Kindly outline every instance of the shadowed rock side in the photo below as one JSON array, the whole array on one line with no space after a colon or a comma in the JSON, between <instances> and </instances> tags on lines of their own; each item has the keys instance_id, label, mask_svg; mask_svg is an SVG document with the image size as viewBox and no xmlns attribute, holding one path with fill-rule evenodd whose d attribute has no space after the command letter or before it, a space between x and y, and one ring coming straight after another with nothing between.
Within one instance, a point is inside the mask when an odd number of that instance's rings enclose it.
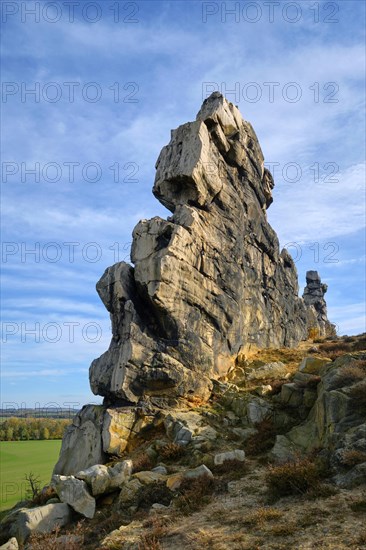
<instances>
[{"instance_id":1,"label":"shadowed rock side","mask_svg":"<svg viewBox=\"0 0 366 550\"><path fill-rule=\"evenodd\" d=\"M167 221L157 217L139 222L133 233L132 256L133 267L122 262L108 268L97 285L97 291L111 315L113 335L109 350L91 364L90 379L92 392L107 397L108 402L123 404L137 403L141 397L149 397L156 405L163 396L208 399L213 379L226 374L235 363L236 358L252 347L294 346L308 335L307 307L298 294L297 271L291 258L285 250L280 251L277 236L267 221L266 210L272 201L271 191L274 185L271 174L264 167L264 159L256 136L250 124L243 120L237 108L218 93L213 93L203 104L194 122L189 122L172 131L170 143L162 149L156 165L156 176L153 193L173 214Z\"/></svg>"}]
</instances>

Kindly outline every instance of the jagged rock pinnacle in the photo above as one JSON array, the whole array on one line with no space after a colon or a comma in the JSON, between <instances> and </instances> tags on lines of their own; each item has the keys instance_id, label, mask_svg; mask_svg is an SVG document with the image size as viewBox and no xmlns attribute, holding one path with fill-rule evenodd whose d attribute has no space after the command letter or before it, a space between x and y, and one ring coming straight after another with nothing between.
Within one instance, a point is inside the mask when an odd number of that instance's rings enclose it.
<instances>
[{"instance_id":1,"label":"jagged rock pinnacle","mask_svg":"<svg viewBox=\"0 0 366 550\"><path fill-rule=\"evenodd\" d=\"M234 364L237 357L251 347L294 346L308 335L306 303L298 296L297 271L287 251L280 251L277 236L267 221L266 210L272 201L273 178L264 165L263 154L252 126L242 118L238 109L217 92L205 100L194 122L189 122L172 131L170 143L162 149L156 165L156 174L153 193L173 214L167 221L158 217L140 221L133 231L132 257L133 267L122 262L107 269L97 286L98 293L111 315L113 336L109 350L90 365L90 380L92 391L113 401L121 400L132 404L147 396L157 402L163 396L206 399L210 395L211 379L225 375Z\"/></svg>"}]
</instances>

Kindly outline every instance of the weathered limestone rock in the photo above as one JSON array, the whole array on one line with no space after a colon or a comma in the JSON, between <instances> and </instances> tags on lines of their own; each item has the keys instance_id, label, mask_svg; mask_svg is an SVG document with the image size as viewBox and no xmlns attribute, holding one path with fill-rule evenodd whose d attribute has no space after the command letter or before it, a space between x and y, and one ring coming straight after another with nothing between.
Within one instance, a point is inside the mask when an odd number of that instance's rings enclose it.
<instances>
[{"instance_id":1,"label":"weathered limestone rock","mask_svg":"<svg viewBox=\"0 0 366 550\"><path fill-rule=\"evenodd\" d=\"M309 329L313 329L320 337L332 336L336 336L336 329L335 325L330 323L327 317L327 308L324 296L327 291L328 287L326 284L322 283L319 275L317 271L308 271L306 274L306 281L307 285L304 290L303 297L305 304L307 307L307 320Z\"/></svg>"},{"instance_id":2,"label":"weathered limestone rock","mask_svg":"<svg viewBox=\"0 0 366 550\"><path fill-rule=\"evenodd\" d=\"M207 399L212 388L211 380L226 374L233 366L238 355L255 346L293 346L307 336L307 313L304 301L298 297L297 269L286 250L280 251L277 236L267 221L266 210L272 201L271 193L274 183L271 175L264 167L264 159L254 131L250 124L243 120L237 108L218 93L213 93L203 104L195 121L184 124L172 132L170 144L163 148L157 162L153 193L173 214L167 221L157 217L141 221L134 229L131 257L134 267L122 262L108 268L97 285L97 291L111 316L112 326L112 339L109 350L91 364L90 379L92 391L113 401L136 403L143 397L177 397Z\"/></svg>"},{"instance_id":3,"label":"weathered limestone rock","mask_svg":"<svg viewBox=\"0 0 366 550\"><path fill-rule=\"evenodd\" d=\"M217 465L222 465L225 461L234 460L241 461L242 463L245 459L245 453L244 451L239 449L235 449L235 450L223 452L224 453L219 453L214 456L214 464Z\"/></svg>"},{"instance_id":4,"label":"weathered limestone rock","mask_svg":"<svg viewBox=\"0 0 366 550\"><path fill-rule=\"evenodd\" d=\"M245 369L245 376L248 381L255 380L262 380L267 379L280 378L285 377L288 372L284 363L280 362L272 362L263 365L257 368L251 368Z\"/></svg>"},{"instance_id":5,"label":"weathered limestone rock","mask_svg":"<svg viewBox=\"0 0 366 550\"><path fill-rule=\"evenodd\" d=\"M300 365L299 370L300 373L309 374L319 374L320 370L324 365L329 364L332 360L325 358L307 357L302 360L302 361Z\"/></svg>"},{"instance_id":6,"label":"weathered limestone rock","mask_svg":"<svg viewBox=\"0 0 366 550\"><path fill-rule=\"evenodd\" d=\"M85 481L90 488L93 496L96 496L110 492L121 487L124 482L131 476L132 468L132 460L125 460L117 463L113 466L108 467L103 465L96 465L89 468L87 470L78 472L75 476L78 479Z\"/></svg>"},{"instance_id":7,"label":"weathered limestone rock","mask_svg":"<svg viewBox=\"0 0 366 550\"><path fill-rule=\"evenodd\" d=\"M19 546L16 538L14 537L12 537L8 542L3 545L0 546L0 550L18 550L19 548Z\"/></svg>"},{"instance_id":8,"label":"weathered limestone rock","mask_svg":"<svg viewBox=\"0 0 366 550\"><path fill-rule=\"evenodd\" d=\"M73 476L68 476L54 475L52 478L52 483L61 501L71 506L76 511L88 518L94 518L96 504L94 499L89 492L87 485L84 481L77 479Z\"/></svg>"},{"instance_id":9,"label":"weathered limestone rock","mask_svg":"<svg viewBox=\"0 0 366 550\"><path fill-rule=\"evenodd\" d=\"M102 445L102 438L101 434L104 411L103 406L91 405L85 405L75 417L72 423L66 430L62 443L59 460L54 468L53 474L71 475L83 469L93 465L105 462L105 456Z\"/></svg>"},{"instance_id":10,"label":"weathered limestone rock","mask_svg":"<svg viewBox=\"0 0 366 550\"><path fill-rule=\"evenodd\" d=\"M356 352L349 355L344 355L338 358L333 362L326 362L320 369L321 381L317 387L317 397L305 421L294 427L286 434L277 436L275 445L270 454L274 460L283 460L292 456L297 453L307 453L316 448L330 449L335 456L341 456L344 450L366 450L366 435L365 416L363 411L358 409L357 404L350 396L350 388L341 373L340 369L351 364L357 364L357 360L364 361L366 357L365 352ZM315 398L308 396L310 400ZM286 384L287 387L293 384ZM281 397L284 385L281 392Z\"/></svg>"},{"instance_id":11,"label":"weathered limestone rock","mask_svg":"<svg viewBox=\"0 0 366 550\"><path fill-rule=\"evenodd\" d=\"M138 481L144 485L145 485L156 482L165 480L166 476L165 475L158 472L146 471L142 471L134 474L133 473L133 478L138 479Z\"/></svg>"},{"instance_id":12,"label":"weathered limestone rock","mask_svg":"<svg viewBox=\"0 0 366 550\"><path fill-rule=\"evenodd\" d=\"M366 461L353 467L349 472L341 474L336 475L333 480L339 487L347 489L351 489L358 486L366 483Z\"/></svg>"},{"instance_id":13,"label":"weathered limestone rock","mask_svg":"<svg viewBox=\"0 0 366 550\"><path fill-rule=\"evenodd\" d=\"M160 412L156 413L145 410L141 407L115 407L87 405L76 415L71 426L67 428L63 441L59 459L54 469L53 474L73 475L92 466L105 463L109 455L121 456L130 440L137 435L146 427L163 421Z\"/></svg>"},{"instance_id":14,"label":"weathered limestone rock","mask_svg":"<svg viewBox=\"0 0 366 550\"><path fill-rule=\"evenodd\" d=\"M1 530L10 537L15 537L18 543L22 545L32 533L51 533L57 526L62 527L68 524L71 520L71 511L68 504L58 503L56 504L50 504L33 508L21 508L8 515L1 523Z\"/></svg>"},{"instance_id":15,"label":"weathered limestone rock","mask_svg":"<svg viewBox=\"0 0 366 550\"><path fill-rule=\"evenodd\" d=\"M138 502L138 497L140 490L143 486L143 485L137 478L133 478L123 484L118 500L118 508L128 508L132 507L137 506Z\"/></svg>"},{"instance_id":16,"label":"weathered limestone rock","mask_svg":"<svg viewBox=\"0 0 366 550\"><path fill-rule=\"evenodd\" d=\"M102 434L103 446L103 450L108 453L120 456L126 448L130 437L132 429L136 421L136 411L132 408L130 409L107 409L104 415Z\"/></svg>"}]
</instances>

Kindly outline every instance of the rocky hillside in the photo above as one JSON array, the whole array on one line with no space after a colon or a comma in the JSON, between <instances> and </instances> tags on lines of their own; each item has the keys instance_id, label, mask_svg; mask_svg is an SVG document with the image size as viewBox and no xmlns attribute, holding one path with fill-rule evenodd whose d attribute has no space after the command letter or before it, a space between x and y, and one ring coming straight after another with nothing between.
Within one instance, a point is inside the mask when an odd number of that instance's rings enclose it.
<instances>
[{"instance_id":1,"label":"rocky hillside","mask_svg":"<svg viewBox=\"0 0 366 550\"><path fill-rule=\"evenodd\" d=\"M118 456L109 454L106 462L68 475L54 475L51 484L32 502L22 503L1 524L2 543L14 536L13 543L30 550L63 549L193 550L318 549L366 549L365 513L366 509L366 340L364 336L302 343L297 349L266 349L255 353L235 368L228 381L216 381L210 399L204 403L155 412L145 409L128 438L128 443ZM124 439L111 430L115 445ZM57 524L61 526L55 533L39 534L54 529Z\"/></svg>"}]
</instances>

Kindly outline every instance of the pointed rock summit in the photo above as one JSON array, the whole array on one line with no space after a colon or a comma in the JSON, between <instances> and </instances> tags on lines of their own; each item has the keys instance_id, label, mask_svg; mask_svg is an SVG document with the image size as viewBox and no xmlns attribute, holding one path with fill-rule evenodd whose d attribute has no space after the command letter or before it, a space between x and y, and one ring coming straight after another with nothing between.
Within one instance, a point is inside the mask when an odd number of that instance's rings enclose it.
<instances>
[{"instance_id":1,"label":"pointed rock summit","mask_svg":"<svg viewBox=\"0 0 366 550\"><path fill-rule=\"evenodd\" d=\"M135 405L164 406L180 399L209 399L213 380L226 375L241 355L254 348L292 346L307 338L309 327L315 325L323 335L327 322L326 311L314 285L318 280L309 275L308 286L303 299L298 296L297 270L287 250L280 251L278 238L267 220L266 210L272 202L273 177L264 166L263 154L252 126L243 119L238 109L217 91L204 101L195 121L184 124L172 131L170 143L162 149L156 165L156 175L153 192L157 199L173 213L167 220L158 217L140 221L134 229L131 255L133 266L121 262L107 269L97 285L99 295L110 314L112 323L112 339L109 349L90 366L90 382L93 393L106 397L103 411L88 406L83 409L66 435L57 472L72 471L68 457L79 434L92 434L85 450L88 455L86 468L114 448L110 441L125 440L141 425Z\"/></svg>"}]
</instances>

